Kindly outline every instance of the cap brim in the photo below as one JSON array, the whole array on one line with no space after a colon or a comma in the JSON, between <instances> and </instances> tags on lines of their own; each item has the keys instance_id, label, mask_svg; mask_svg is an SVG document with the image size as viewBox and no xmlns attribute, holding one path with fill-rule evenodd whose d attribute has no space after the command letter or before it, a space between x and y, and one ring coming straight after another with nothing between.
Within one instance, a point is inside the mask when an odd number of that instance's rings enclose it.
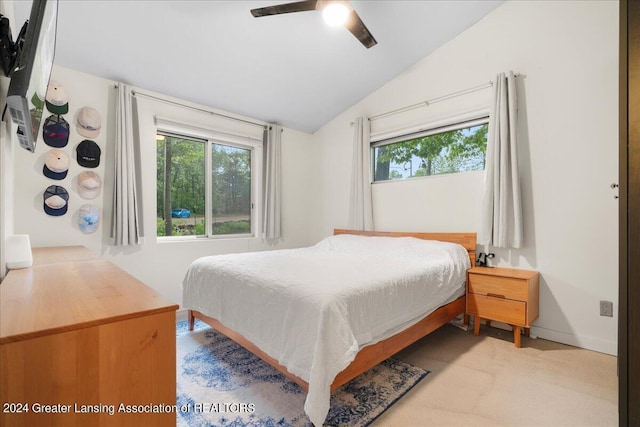
<instances>
[{"instance_id":1,"label":"cap brim","mask_svg":"<svg viewBox=\"0 0 640 427\"><path fill-rule=\"evenodd\" d=\"M68 113L69 107L68 103L59 106L55 105L48 101L46 101L46 106L48 111L54 114L66 114Z\"/></svg>"},{"instance_id":2,"label":"cap brim","mask_svg":"<svg viewBox=\"0 0 640 427\"><path fill-rule=\"evenodd\" d=\"M78 189L78 193L82 199L95 199L100 194L101 190L101 188L100 188L93 190L87 190L80 188Z\"/></svg>"},{"instance_id":3,"label":"cap brim","mask_svg":"<svg viewBox=\"0 0 640 427\"><path fill-rule=\"evenodd\" d=\"M65 179L68 173L68 170L67 170L63 172L55 172L49 169L46 164L45 164L43 168L43 174L47 177L56 180L61 180Z\"/></svg>"},{"instance_id":4,"label":"cap brim","mask_svg":"<svg viewBox=\"0 0 640 427\"><path fill-rule=\"evenodd\" d=\"M88 234L92 233L96 231L99 225L99 221L92 224L79 224L80 229L83 233Z\"/></svg>"},{"instance_id":5,"label":"cap brim","mask_svg":"<svg viewBox=\"0 0 640 427\"><path fill-rule=\"evenodd\" d=\"M45 203L43 204L45 213L46 213L51 216L61 216L67 213L68 208L68 204L65 204L63 207L56 209L50 207Z\"/></svg>"},{"instance_id":6,"label":"cap brim","mask_svg":"<svg viewBox=\"0 0 640 427\"><path fill-rule=\"evenodd\" d=\"M76 129L78 134L87 138L92 139L96 138L99 134L100 133L100 129L94 130L88 130L77 124Z\"/></svg>"},{"instance_id":7,"label":"cap brim","mask_svg":"<svg viewBox=\"0 0 640 427\"><path fill-rule=\"evenodd\" d=\"M97 159L93 161L86 161L82 159L80 155L78 155L77 158L77 162L80 166L88 168L96 168L98 167L100 162L99 159Z\"/></svg>"},{"instance_id":8,"label":"cap brim","mask_svg":"<svg viewBox=\"0 0 640 427\"><path fill-rule=\"evenodd\" d=\"M61 148L65 147L68 143L68 137L63 139L53 138L51 138L43 136L43 139L46 145L56 148Z\"/></svg>"}]
</instances>

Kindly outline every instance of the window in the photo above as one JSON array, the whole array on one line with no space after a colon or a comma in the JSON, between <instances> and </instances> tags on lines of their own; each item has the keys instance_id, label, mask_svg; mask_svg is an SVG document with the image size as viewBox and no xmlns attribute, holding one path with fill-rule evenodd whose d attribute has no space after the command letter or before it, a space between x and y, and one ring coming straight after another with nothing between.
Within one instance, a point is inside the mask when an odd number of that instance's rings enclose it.
<instances>
[{"instance_id":1,"label":"window","mask_svg":"<svg viewBox=\"0 0 640 427\"><path fill-rule=\"evenodd\" d=\"M253 234L254 182L252 170L254 147L242 146L213 139L199 138L158 131L157 136L157 237L180 236L249 236Z\"/></svg>"},{"instance_id":2,"label":"window","mask_svg":"<svg viewBox=\"0 0 640 427\"><path fill-rule=\"evenodd\" d=\"M419 177L481 170L485 169L485 163L487 139L488 118L480 119L425 131L415 134L378 142L372 144L374 168L374 181L398 180Z\"/></svg>"},{"instance_id":3,"label":"window","mask_svg":"<svg viewBox=\"0 0 640 427\"><path fill-rule=\"evenodd\" d=\"M251 232L251 150L219 144L213 144L212 155L212 179L213 183L212 200L212 234L216 235L235 234L247 234Z\"/></svg>"}]
</instances>

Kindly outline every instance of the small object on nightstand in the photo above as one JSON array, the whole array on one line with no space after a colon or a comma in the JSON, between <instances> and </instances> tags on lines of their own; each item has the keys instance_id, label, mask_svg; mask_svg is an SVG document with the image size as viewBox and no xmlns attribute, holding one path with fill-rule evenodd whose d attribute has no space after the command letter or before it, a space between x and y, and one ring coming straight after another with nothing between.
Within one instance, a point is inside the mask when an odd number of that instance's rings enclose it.
<instances>
[{"instance_id":1,"label":"small object on nightstand","mask_svg":"<svg viewBox=\"0 0 640 427\"><path fill-rule=\"evenodd\" d=\"M488 253L480 252L476 261L476 266L481 267L491 267L488 263L487 259L491 259L495 257L495 253Z\"/></svg>"},{"instance_id":2,"label":"small object on nightstand","mask_svg":"<svg viewBox=\"0 0 640 427\"><path fill-rule=\"evenodd\" d=\"M501 268L474 267L467 271L467 285L466 314L474 316L474 335L478 336L480 319L486 319L488 324L491 320L503 322L513 326L514 342L517 348L521 347L520 331L523 327L525 335L529 336L530 327L539 316L539 273L535 271Z\"/></svg>"}]
</instances>

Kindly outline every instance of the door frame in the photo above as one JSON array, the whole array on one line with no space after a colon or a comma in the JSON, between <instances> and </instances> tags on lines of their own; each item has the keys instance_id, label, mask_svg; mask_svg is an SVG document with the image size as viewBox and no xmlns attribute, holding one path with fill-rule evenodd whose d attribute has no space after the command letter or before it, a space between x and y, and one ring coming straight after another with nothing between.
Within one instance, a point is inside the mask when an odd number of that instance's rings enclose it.
<instances>
[{"instance_id":1,"label":"door frame","mask_svg":"<svg viewBox=\"0 0 640 427\"><path fill-rule=\"evenodd\" d=\"M619 294L618 362L619 370L619 426L640 426L640 380L640 312L637 308L640 303L640 263L628 261L640 259L640 0L620 0L620 13L619 124Z\"/></svg>"}]
</instances>

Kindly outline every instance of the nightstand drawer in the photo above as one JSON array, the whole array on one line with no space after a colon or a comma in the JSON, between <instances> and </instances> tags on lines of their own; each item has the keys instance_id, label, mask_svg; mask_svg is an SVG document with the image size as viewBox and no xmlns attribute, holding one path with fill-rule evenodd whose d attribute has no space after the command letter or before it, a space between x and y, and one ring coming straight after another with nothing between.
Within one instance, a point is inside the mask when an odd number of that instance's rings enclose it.
<instances>
[{"instance_id":1,"label":"nightstand drawer","mask_svg":"<svg viewBox=\"0 0 640 427\"><path fill-rule=\"evenodd\" d=\"M507 277L490 276L481 274L469 273L469 287L468 292L478 294L487 295L502 296L508 299L522 301L528 301L528 282L525 280Z\"/></svg>"},{"instance_id":2,"label":"nightstand drawer","mask_svg":"<svg viewBox=\"0 0 640 427\"><path fill-rule=\"evenodd\" d=\"M469 293L467 296L467 313L482 318L495 320L510 324L522 325L526 325L526 303L524 302Z\"/></svg>"}]
</instances>

